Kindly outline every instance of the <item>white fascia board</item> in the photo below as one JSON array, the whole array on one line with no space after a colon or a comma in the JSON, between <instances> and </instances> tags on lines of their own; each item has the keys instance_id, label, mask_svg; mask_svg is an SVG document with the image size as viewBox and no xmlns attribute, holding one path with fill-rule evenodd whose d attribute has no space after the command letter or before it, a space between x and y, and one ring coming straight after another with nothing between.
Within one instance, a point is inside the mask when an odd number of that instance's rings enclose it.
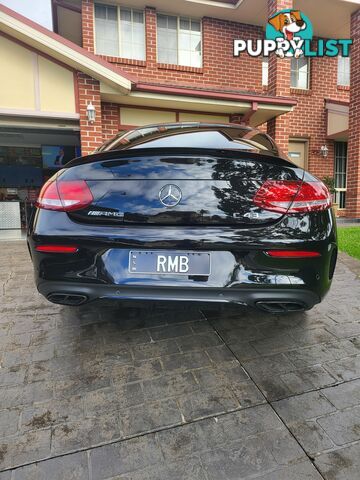
<instances>
[{"instance_id":1,"label":"white fascia board","mask_svg":"<svg viewBox=\"0 0 360 480\"><path fill-rule=\"evenodd\" d=\"M247 108L251 107L251 102L241 102L224 100L220 100L203 97L199 97L180 95L174 95L155 93L144 92L138 91L134 91L128 96L130 97L151 99L158 100L168 100L176 102L180 102L185 105L188 103L193 103L206 104L210 106L213 105L232 106L236 105L240 108Z\"/></svg>"}]
</instances>

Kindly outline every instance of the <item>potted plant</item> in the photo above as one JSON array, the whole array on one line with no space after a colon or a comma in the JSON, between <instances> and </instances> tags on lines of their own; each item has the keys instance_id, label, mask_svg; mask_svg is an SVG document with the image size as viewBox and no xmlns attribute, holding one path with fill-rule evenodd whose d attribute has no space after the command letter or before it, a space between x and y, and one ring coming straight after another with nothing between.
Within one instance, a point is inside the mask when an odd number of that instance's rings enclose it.
<instances>
[{"instance_id":1,"label":"potted plant","mask_svg":"<svg viewBox=\"0 0 360 480\"><path fill-rule=\"evenodd\" d=\"M337 218L338 213L338 209L339 207L338 203L335 202L335 191L336 193L335 186L335 182L333 177L329 176L325 176L322 180L328 189L332 197L332 205L334 212L334 213Z\"/></svg>"}]
</instances>

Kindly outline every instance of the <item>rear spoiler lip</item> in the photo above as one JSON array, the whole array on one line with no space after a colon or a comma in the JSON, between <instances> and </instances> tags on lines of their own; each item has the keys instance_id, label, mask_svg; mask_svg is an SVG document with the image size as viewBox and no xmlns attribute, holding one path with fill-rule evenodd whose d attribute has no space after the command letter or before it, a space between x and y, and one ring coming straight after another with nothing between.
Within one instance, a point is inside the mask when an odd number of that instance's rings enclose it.
<instances>
[{"instance_id":1,"label":"rear spoiler lip","mask_svg":"<svg viewBox=\"0 0 360 480\"><path fill-rule=\"evenodd\" d=\"M165 154L168 156L180 156L197 155L234 159L255 160L273 164L280 164L284 166L295 168L299 168L286 157L276 155L270 151L262 153L255 153L250 151L227 149L215 149L179 147L177 148L140 148L125 150L117 150L105 152L94 153L90 155L73 159L64 166L65 169L85 164L94 163L100 161L128 158L134 158L154 156L161 156Z\"/></svg>"}]
</instances>

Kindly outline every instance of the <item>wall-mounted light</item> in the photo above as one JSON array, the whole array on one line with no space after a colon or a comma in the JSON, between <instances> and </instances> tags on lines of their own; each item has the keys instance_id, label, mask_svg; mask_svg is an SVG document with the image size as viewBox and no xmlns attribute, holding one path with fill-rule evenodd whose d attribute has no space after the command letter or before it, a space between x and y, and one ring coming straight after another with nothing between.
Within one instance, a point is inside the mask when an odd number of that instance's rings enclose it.
<instances>
[{"instance_id":1,"label":"wall-mounted light","mask_svg":"<svg viewBox=\"0 0 360 480\"><path fill-rule=\"evenodd\" d=\"M87 108L86 110L88 122L91 123L91 124L95 122L96 114L96 110L91 101L87 106Z\"/></svg>"},{"instance_id":2,"label":"wall-mounted light","mask_svg":"<svg viewBox=\"0 0 360 480\"><path fill-rule=\"evenodd\" d=\"M327 146L328 145L322 145L320 149L320 154L321 152L322 157L326 158L328 155L329 150Z\"/></svg>"}]
</instances>

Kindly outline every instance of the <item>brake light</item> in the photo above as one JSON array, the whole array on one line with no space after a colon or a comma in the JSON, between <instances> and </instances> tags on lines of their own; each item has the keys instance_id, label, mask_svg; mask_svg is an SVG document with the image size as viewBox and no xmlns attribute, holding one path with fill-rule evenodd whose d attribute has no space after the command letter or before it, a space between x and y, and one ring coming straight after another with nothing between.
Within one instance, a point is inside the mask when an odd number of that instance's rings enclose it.
<instances>
[{"instance_id":1,"label":"brake light","mask_svg":"<svg viewBox=\"0 0 360 480\"><path fill-rule=\"evenodd\" d=\"M256 194L253 200L255 205L263 209L281 213L296 213L318 211L326 210L331 207L331 197L329 192L325 185L320 181L309 182L280 180L267 180L261 187Z\"/></svg>"},{"instance_id":2,"label":"brake light","mask_svg":"<svg viewBox=\"0 0 360 480\"><path fill-rule=\"evenodd\" d=\"M67 181L55 180L50 179L49 181L45 183L41 190L38 198L36 204L38 208L61 211L74 211L85 207L92 203L93 197L90 189L84 180Z\"/></svg>"},{"instance_id":3,"label":"brake light","mask_svg":"<svg viewBox=\"0 0 360 480\"><path fill-rule=\"evenodd\" d=\"M271 250L264 252L268 255L272 257L283 258L304 258L315 257L319 257L322 255L318 252L314 251L301 251L281 250Z\"/></svg>"},{"instance_id":4,"label":"brake light","mask_svg":"<svg viewBox=\"0 0 360 480\"><path fill-rule=\"evenodd\" d=\"M39 246L35 246L35 250L39 252L50 253L75 253L78 251L78 247L74 246L62 245L37 245Z\"/></svg>"}]
</instances>

